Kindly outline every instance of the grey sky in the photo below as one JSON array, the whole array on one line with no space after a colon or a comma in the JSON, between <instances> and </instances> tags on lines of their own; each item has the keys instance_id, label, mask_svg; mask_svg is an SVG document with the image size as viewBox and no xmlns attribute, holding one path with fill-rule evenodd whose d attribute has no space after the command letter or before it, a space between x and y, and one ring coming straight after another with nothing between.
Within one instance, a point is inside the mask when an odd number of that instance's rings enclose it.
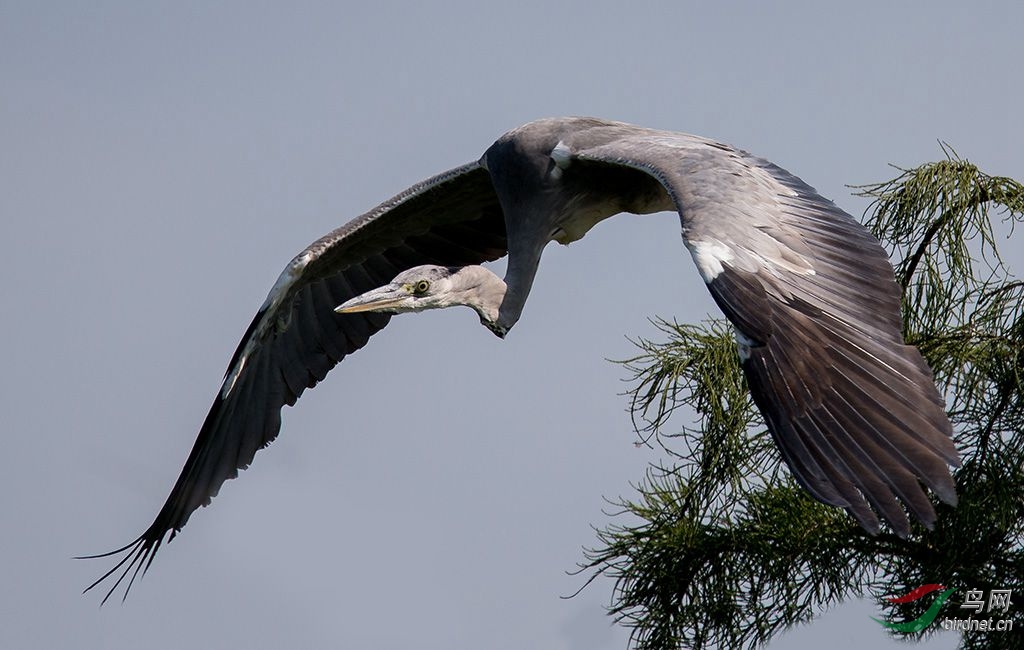
<instances>
[{"instance_id":1,"label":"grey sky","mask_svg":"<svg viewBox=\"0 0 1024 650\"><path fill-rule=\"evenodd\" d=\"M285 414L282 436L168 545L124 606L78 593L109 564L68 558L125 544L149 524L178 474L235 345L284 264L310 241L426 176L476 158L500 133L540 116L587 114L713 137L770 158L858 216L867 205L844 186L888 178L888 163L910 166L939 156L938 138L992 172L1024 178L1020 131L1021 4L910 3L663 3L629 7L623 2L386 4L292 3L287 11L266 3L5 3L0 4L0 258L4 281L4 450L0 457L0 511L4 518L0 647L157 648L286 647L624 649L627 633L603 615L611 584L601 579L574 600L562 600L583 582L567 574L607 519L602 498L629 494L656 452L634 448L620 368L604 360L632 353L625 336L652 335L651 315L694 321L716 311L679 239L676 216L617 217L569 248L549 247L522 320L504 342L496 340L467 309L400 317ZM774 642L773 648L886 646L870 602L852 603ZM931 647L953 647L950 636Z\"/></svg>"}]
</instances>

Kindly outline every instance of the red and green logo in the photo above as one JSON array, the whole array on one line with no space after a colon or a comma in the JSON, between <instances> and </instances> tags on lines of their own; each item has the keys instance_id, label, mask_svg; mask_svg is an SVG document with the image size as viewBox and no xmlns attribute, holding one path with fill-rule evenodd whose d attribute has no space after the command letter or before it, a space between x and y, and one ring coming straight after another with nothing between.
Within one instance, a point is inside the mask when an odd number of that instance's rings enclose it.
<instances>
[{"instance_id":1,"label":"red and green logo","mask_svg":"<svg viewBox=\"0 0 1024 650\"><path fill-rule=\"evenodd\" d=\"M909 633L918 632L924 629L934 621L942 606L956 589L947 589L941 584L929 584L921 586L902 596L886 598L887 601L893 604L901 604L916 601L935 591L943 591L935 599L927 610L919 617L910 621L899 623L892 623L872 617L877 622L887 628L900 632Z\"/></svg>"}]
</instances>

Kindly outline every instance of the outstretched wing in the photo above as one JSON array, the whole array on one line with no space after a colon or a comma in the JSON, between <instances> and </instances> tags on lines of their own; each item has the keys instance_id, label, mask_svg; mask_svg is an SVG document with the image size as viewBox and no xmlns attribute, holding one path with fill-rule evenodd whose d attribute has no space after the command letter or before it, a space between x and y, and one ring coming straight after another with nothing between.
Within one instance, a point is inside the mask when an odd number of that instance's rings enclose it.
<instances>
[{"instance_id":1,"label":"outstretched wing","mask_svg":"<svg viewBox=\"0 0 1024 650\"><path fill-rule=\"evenodd\" d=\"M904 343L901 332L900 292L884 250L867 229L799 179L771 163L725 145L690 135L652 131L624 125L610 125L599 139L594 133L566 144L576 159L642 169L661 181L681 217L683 237L716 303L735 326L742 362L751 392L784 458L799 483L821 501L846 508L868 532L877 533L880 524L869 503L904 537L910 526L897 498L929 528L936 516L919 480L950 505L957 500L948 464L959 465L948 418L930 370L917 349Z\"/></svg>"},{"instance_id":2,"label":"outstretched wing","mask_svg":"<svg viewBox=\"0 0 1024 650\"><path fill-rule=\"evenodd\" d=\"M91 558L125 554L121 561L85 590L89 590L115 575L117 579L107 592L104 603L126 578L125 596L141 570L144 574L168 532L168 542L185 525L193 510L209 504L224 482L249 465L257 451L270 443L279 433L281 407L294 404L305 389L315 386L338 362L367 343L368 338L386 325L390 315L377 313L337 314L333 309L350 298L387 283L401 271L421 264L461 266L493 260L506 255L507 247L503 215L486 171L473 162L423 181L313 243L290 262L270 292L235 351L224 380L181 473L155 520L138 538L120 549Z\"/></svg>"}]
</instances>

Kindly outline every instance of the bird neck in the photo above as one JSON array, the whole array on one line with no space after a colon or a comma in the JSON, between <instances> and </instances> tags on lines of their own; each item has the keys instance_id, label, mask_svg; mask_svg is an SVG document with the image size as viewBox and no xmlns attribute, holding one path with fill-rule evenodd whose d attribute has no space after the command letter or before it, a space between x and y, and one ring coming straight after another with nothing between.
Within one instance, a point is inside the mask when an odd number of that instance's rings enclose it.
<instances>
[{"instance_id":1,"label":"bird neck","mask_svg":"<svg viewBox=\"0 0 1024 650\"><path fill-rule=\"evenodd\" d=\"M481 266L467 266L459 270L452 278L455 291L462 295L461 303L473 308L478 314L482 324L502 338L507 330L502 328L498 324L500 308L506 295L507 287L504 281L489 270Z\"/></svg>"},{"instance_id":2,"label":"bird neck","mask_svg":"<svg viewBox=\"0 0 1024 650\"><path fill-rule=\"evenodd\" d=\"M548 240L527 233L523 236L517 239L510 237L510 245L505 280L507 287L498 311L496 327L503 332L507 332L518 322L523 310L537 272L542 251ZM531 245L536 240L542 240L541 246Z\"/></svg>"}]
</instances>

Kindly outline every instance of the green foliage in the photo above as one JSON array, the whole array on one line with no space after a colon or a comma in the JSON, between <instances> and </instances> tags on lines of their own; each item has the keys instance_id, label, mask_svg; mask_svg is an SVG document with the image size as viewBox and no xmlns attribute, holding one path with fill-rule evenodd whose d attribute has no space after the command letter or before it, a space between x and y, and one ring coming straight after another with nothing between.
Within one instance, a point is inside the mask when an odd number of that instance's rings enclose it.
<instances>
[{"instance_id":1,"label":"green foliage","mask_svg":"<svg viewBox=\"0 0 1024 650\"><path fill-rule=\"evenodd\" d=\"M666 342L636 341L640 354L622 363L631 374L632 409L637 430L648 440L655 439L668 453L673 465L651 467L633 499L614 502L629 523L615 523L598 532L599 547L588 551L582 570L615 579L611 613L632 630L632 644L640 649L757 647L788 626L807 621L830 605L851 597L903 594L920 585L937 582L958 589L945 607L957 607L968 589L1014 588L1024 584L1024 285L1013 278L999 254L991 216L999 213L1009 233L1024 216L1024 187L1011 179L988 176L946 148L946 159L901 172L894 180L858 189L874 200L868 225L889 248L904 295L904 333L907 341L920 347L945 395L963 464L954 474L960 502L956 509L934 502L940 519L932 532L917 525L906 541L887 531L871 537L841 510L816 502L790 478L749 396L738 362L731 325L718 319L697 326L655 321ZM993 634L965 634L962 648L1003 648L1009 637ZM908 603L889 612L893 621L914 619L923 612L921 603ZM665 432L669 417L681 409L697 419L674 434ZM905 635L916 640L930 632Z\"/></svg>"}]
</instances>

